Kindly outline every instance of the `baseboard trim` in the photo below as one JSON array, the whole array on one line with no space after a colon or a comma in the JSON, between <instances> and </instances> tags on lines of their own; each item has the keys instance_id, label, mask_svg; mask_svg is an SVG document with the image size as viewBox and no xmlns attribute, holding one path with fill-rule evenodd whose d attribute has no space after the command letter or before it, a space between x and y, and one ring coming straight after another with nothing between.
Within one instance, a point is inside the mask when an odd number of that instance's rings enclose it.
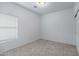
<instances>
[{"instance_id":1,"label":"baseboard trim","mask_svg":"<svg viewBox=\"0 0 79 59\"><path fill-rule=\"evenodd\" d=\"M7 42L8 44L9 45L8 47L9 47L7 50L6 47L3 47L2 50L0 50L0 54L4 53L4 52L7 52L7 51L17 48L18 47L25 45L25 44L28 44L39 39L32 40L27 42L19 42L23 44L17 44L16 46L15 43L14 44L11 44L11 42L10 43L9 42ZM3 45L7 43L4 43ZM9 46L12 46L12 47L9 47ZM9 44L10 44L10 45Z\"/></svg>"},{"instance_id":2,"label":"baseboard trim","mask_svg":"<svg viewBox=\"0 0 79 59\"><path fill-rule=\"evenodd\" d=\"M65 42L61 42L53 40L43 39L44 40L52 41L65 44L69 45L76 46L75 44L70 44Z\"/></svg>"}]
</instances>

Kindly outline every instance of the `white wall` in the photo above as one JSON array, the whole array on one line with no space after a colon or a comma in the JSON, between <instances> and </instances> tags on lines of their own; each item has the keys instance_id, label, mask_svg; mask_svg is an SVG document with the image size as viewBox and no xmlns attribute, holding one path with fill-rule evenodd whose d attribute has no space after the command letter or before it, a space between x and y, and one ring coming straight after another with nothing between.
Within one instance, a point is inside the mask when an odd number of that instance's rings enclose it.
<instances>
[{"instance_id":1,"label":"white wall","mask_svg":"<svg viewBox=\"0 0 79 59\"><path fill-rule=\"evenodd\" d=\"M75 33L76 35L75 34L76 38L76 43L78 54L79 52L79 12L77 16L75 19ZM74 15L76 13L79 8L79 2L77 3L75 3L74 10Z\"/></svg>"},{"instance_id":2,"label":"white wall","mask_svg":"<svg viewBox=\"0 0 79 59\"><path fill-rule=\"evenodd\" d=\"M26 10L18 5L10 3L7 3L3 2L5 3L0 3L0 13L2 13L12 15L18 18L18 39L8 42L9 43L0 44L0 49L2 47L2 50L7 51L6 50L14 48L19 46L33 41L38 39L39 37L39 25L40 19L39 21L40 17L32 12L31 12L26 9ZM1 50L0 50L0 51L1 51Z\"/></svg>"},{"instance_id":3,"label":"white wall","mask_svg":"<svg viewBox=\"0 0 79 59\"><path fill-rule=\"evenodd\" d=\"M68 10L64 10L57 12L52 13L42 16L42 21L41 19L42 23L42 27L41 34L41 38L48 40L60 42L70 44L75 45L75 36L73 35L74 31L73 28L74 28L73 24L74 26L74 20L73 13L73 9L66 9Z\"/></svg>"}]
</instances>

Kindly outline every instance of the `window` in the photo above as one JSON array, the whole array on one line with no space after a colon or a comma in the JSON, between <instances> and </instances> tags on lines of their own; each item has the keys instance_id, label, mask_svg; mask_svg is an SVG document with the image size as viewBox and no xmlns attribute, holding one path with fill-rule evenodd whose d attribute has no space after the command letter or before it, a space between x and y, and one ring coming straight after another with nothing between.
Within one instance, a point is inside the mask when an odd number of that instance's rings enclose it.
<instances>
[{"instance_id":1,"label":"window","mask_svg":"<svg viewBox=\"0 0 79 59\"><path fill-rule=\"evenodd\" d=\"M13 16L4 14L0 14L0 40L8 40L17 39L17 18Z\"/></svg>"}]
</instances>

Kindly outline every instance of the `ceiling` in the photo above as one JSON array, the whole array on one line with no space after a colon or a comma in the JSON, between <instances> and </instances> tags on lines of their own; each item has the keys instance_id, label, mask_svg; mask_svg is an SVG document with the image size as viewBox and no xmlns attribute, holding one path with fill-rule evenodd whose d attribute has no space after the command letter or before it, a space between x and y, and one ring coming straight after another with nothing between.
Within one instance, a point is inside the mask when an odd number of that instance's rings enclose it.
<instances>
[{"instance_id":1,"label":"ceiling","mask_svg":"<svg viewBox=\"0 0 79 59\"><path fill-rule=\"evenodd\" d=\"M70 8L73 8L74 4L74 2L48 2L47 6L43 7L40 7L38 6L37 5L36 2L16 2L16 3L25 8L32 11L33 12L34 12L40 15L48 14L49 13L59 11ZM35 6L36 6L38 7L36 9Z\"/></svg>"}]
</instances>

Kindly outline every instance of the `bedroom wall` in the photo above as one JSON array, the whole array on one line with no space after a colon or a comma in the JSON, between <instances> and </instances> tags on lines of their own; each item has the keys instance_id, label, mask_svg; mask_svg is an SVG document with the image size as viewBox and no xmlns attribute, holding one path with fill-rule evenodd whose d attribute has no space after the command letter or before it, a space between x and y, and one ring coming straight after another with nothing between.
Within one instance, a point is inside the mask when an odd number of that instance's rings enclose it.
<instances>
[{"instance_id":1,"label":"bedroom wall","mask_svg":"<svg viewBox=\"0 0 79 59\"><path fill-rule=\"evenodd\" d=\"M7 43L8 42L1 44L0 45L1 49L4 51L6 51L13 48L26 44L31 42L35 40L38 40L39 36L39 28L40 24L39 26L40 19L40 16L28 10L23 8L16 4L11 3L1 2L0 5L0 13L2 13L14 16L18 19L18 39L14 40L11 41ZM1 51L1 50L0 49L0 51Z\"/></svg>"},{"instance_id":2,"label":"bedroom wall","mask_svg":"<svg viewBox=\"0 0 79 59\"><path fill-rule=\"evenodd\" d=\"M74 24L75 28L75 32L76 36L75 34L76 40L76 45L78 53L79 55L79 13L78 13L76 18L75 19L75 26ZM75 14L79 8L79 2L76 2L74 8L74 16Z\"/></svg>"},{"instance_id":3,"label":"bedroom wall","mask_svg":"<svg viewBox=\"0 0 79 59\"><path fill-rule=\"evenodd\" d=\"M75 40L74 31L75 33L74 26L74 21L73 12L73 8L69 9L68 9L57 12L47 14L42 16L42 20L40 21L42 21L42 25L41 36L42 39L54 41L60 42L68 44L75 45Z\"/></svg>"}]
</instances>

